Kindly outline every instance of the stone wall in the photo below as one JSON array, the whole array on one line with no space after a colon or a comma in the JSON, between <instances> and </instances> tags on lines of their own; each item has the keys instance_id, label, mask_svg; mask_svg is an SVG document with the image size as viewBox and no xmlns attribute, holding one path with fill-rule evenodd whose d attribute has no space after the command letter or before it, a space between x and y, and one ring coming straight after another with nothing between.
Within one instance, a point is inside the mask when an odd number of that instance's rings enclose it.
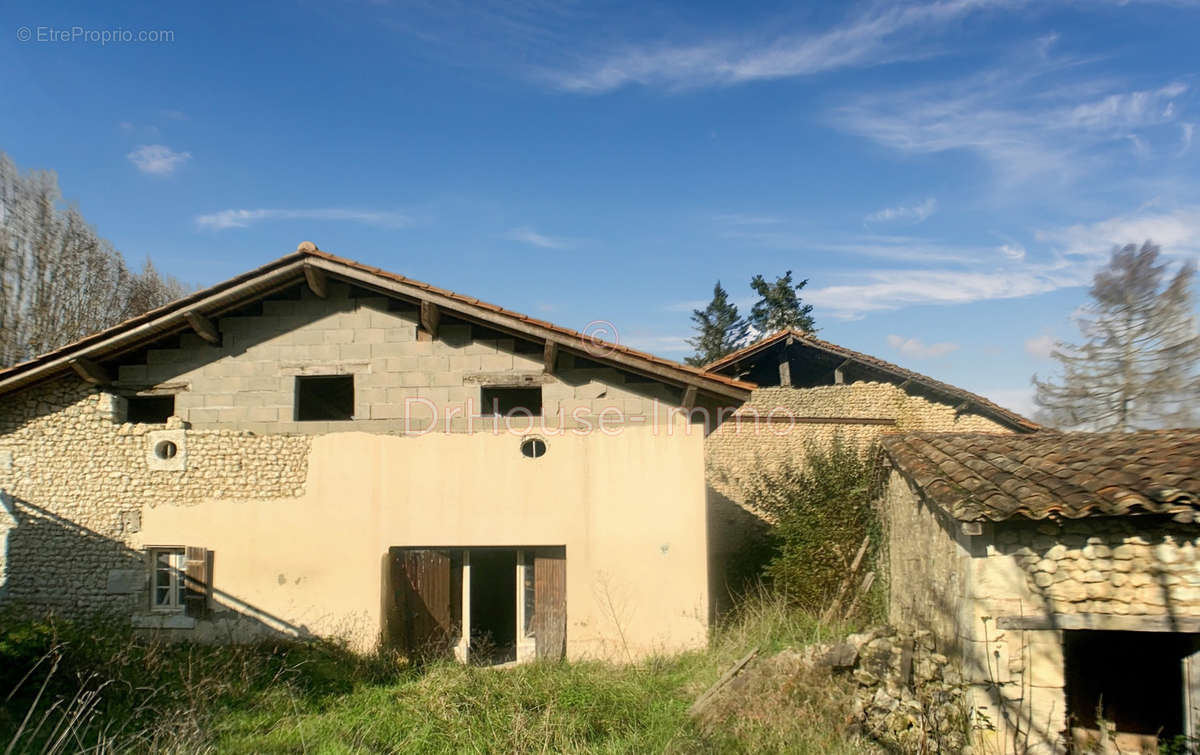
<instances>
[{"instance_id":1,"label":"stone wall","mask_svg":"<svg viewBox=\"0 0 1200 755\"><path fill-rule=\"evenodd\" d=\"M889 620L903 629L932 631L941 641L946 652L957 648L958 633L957 626L963 602L963 559L970 556L957 539L954 526L939 512L920 499L900 473L893 470L889 475L880 512L884 532L887 569L886 582Z\"/></svg>"},{"instance_id":2,"label":"stone wall","mask_svg":"<svg viewBox=\"0 0 1200 755\"><path fill-rule=\"evenodd\" d=\"M144 362L121 365L116 389L163 385L176 386L176 413L195 428L220 427L267 433L316 433L346 431L396 432L425 430L467 432L489 427L489 420L479 421L481 383L490 376L515 373L543 378L542 345L521 350L514 338L472 338L470 325L443 323L435 340L419 340L416 309L394 311L385 297L354 297L346 284L331 282L324 300L302 287L300 298L264 300L261 315L229 316L218 319L223 342L217 347L184 333L177 348L149 349ZM577 412L596 420L607 409L610 424L647 424L657 404L661 415L679 404L680 390L591 363L578 367L574 356L561 352L555 377L543 385L543 414L550 419L561 413L564 422L547 419L547 426L581 426L572 416ZM295 383L298 375L354 375L355 419L347 422L294 421Z\"/></svg>"},{"instance_id":3,"label":"stone wall","mask_svg":"<svg viewBox=\"0 0 1200 755\"><path fill-rule=\"evenodd\" d=\"M62 378L4 396L0 406L0 489L6 493L0 520L0 602L30 604L73 617L112 610L125 614L148 611L149 595L139 533L144 509L162 506L188 506L210 497L233 499L286 499L302 495L306 481L309 438L305 436L258 436L245 432L222 430L182 430L183 425L136 425L114 421L121 401L73 378ZM189 460L183 471L153 470L148 458L155 432L182 432L180 451Z\"/></svg>"}]
</instances>

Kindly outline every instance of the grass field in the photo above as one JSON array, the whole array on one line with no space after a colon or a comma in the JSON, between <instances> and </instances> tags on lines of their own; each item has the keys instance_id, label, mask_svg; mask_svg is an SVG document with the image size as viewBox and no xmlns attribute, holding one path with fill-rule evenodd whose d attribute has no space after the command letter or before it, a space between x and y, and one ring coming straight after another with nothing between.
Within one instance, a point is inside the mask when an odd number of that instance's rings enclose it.
<instances>
[{"instance_id":1,"label":"grass field","mask_svg":"<svg viewBox=\"0 0 1200 755\"><path fill-rule=\"evenodd\" d=\"M119 627L46 621L0 623L0 681L8 696L0 710L0 740L17 752L131 751L328 753L373 752L772 752L855 753L863 750L841 736L844 714L826 688L793 684L755 700L703 730L689 719L685 710L733 661L755 646L764 652L824 640L840 633L770 596L757 596L714 632L710 648L625 666L596 662L539 663L500 670L441 662L418 668L391 654L356 655L333 643L275 643L231 648L137 641Z\"/></svg>"}]
</instances>

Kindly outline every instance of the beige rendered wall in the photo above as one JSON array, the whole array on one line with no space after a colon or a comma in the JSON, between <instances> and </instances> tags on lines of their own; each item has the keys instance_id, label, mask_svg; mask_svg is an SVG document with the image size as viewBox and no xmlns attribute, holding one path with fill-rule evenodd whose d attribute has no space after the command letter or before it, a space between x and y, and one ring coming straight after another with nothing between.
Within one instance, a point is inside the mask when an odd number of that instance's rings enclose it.
<instances>
[{"instance_id":1,"label":"beige rendered wall","mask_svg":"<svg viewBox=\"0 0 1200 755\"><path fill-rule=\"evenodd\" d=\"M389 547L565 545L567 562L568 654L572 657L625 658L704 645L706 638L707 598L701 443L700 435L671 437L632 427L613 437L601 435L551 437L544 458L523 458L514 436L444 434L410 437L342 432L313 438L306 492L298 498L255 502L204 500L193 506L158 506L146 512L139 540L146 545L186 542L214 550L214 588L261 612L318 634L348 634L364 645L374 642L380 627L381 563Z\"/></svg>"}]
</instances>

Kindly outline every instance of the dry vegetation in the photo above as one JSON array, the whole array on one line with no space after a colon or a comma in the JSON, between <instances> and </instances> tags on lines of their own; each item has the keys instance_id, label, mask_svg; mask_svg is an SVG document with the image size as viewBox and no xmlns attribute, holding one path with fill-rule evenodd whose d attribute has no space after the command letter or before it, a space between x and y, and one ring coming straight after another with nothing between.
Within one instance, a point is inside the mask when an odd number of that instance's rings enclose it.
<instances>
[{"instance_id":1,"label":"dry vegetation","mask_svg":"<svg viewBox=\"0 0 1200 755\"><path fill-rule=\"evenodd\" d=\"M10 752L142 751L299 752L772 752L853 753L868 751L864 744L844 738L846 697L829 678L796 677L783 684L756 689L752 707L729 706L700 727L687 717L687 708L733 661L755 646L766 652L830 639L845 629L827 626L773 596L760 594L746 601L731 619L715 630L710 649L624 665L589 662L531 664L504 670L440 663L417 668L390 654L358 656L333 643L275 643L231 648L138 640L117 625L3 621L0 637L0 680L9 694L0 711L0 740L12 745Z\"/></svg>"}]
</instances>

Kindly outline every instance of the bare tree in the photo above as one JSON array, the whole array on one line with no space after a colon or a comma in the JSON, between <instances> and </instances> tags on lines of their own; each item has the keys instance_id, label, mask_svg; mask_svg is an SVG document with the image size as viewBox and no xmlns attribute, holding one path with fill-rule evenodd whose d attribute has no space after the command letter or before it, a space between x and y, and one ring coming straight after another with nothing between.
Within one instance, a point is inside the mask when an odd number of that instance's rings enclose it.
<instances>
[{"instance_id":1,"label":"bare tree","mask_svg":"<svg viewBox=\"0 0 1200 755\"><path fill-rule=\"evenodd\" d=\"M97 234L75 207L63 207L56 176L50 172L21 173L7 156L0 152L0 366L11 365L76 340L153 307L161 305L187 291L176 279L162 279L149 261L141 274L131 274L122 256Z\"/></svg>"},{"instance_id":2,"label":"bare tree","mask_svg":"<svg viewBox=\"0 0 1200 755\"><path fill-rule=\"evenodd\" d=\"M1086 343L1077 346L1059 341L1051 355L1062 367L1061 381L1033 379L1040 420L1063 429L1124 431L1165 426L1195 425L1200 397L1200 339L1195 324L1191 286L1195 271L1194 263L1183 264L1164 289L1162 285L1168 266L1159 262L1160 248L1147 240L1140 248L1133 244L1116 249L1108 266L1097 273L1090 293L1093 301L1076 320Z\"/></svg>"}]
</instances>

